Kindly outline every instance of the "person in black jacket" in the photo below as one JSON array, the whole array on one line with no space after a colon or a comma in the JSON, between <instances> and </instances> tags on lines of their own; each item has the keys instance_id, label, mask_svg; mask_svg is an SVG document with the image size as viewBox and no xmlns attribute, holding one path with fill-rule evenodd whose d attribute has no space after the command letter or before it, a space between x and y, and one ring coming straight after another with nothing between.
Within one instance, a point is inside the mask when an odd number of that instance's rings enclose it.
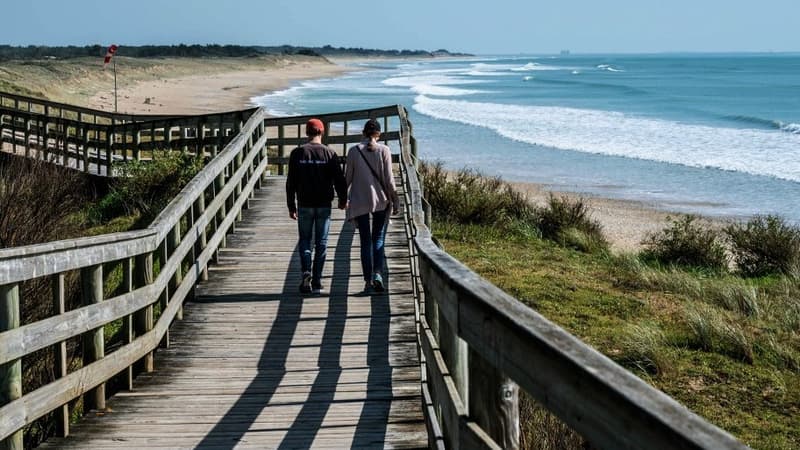
<instances>
[{"instance_id":1,"label":"person in black jacket","mask_svg":"<svg viewBox=\"0 0 800 450\"><path fill-rule=\"evenodd\" d=\"M287 205L290 217L298 222L299 241L298 245L301 263L302 279L300 286L300 293L321 292L323 288L321 279L327 251L327 239L330 225L331 203L334 197L334 188L338 199L338 209L345 209L347 199L346 182L336 153L321 142L324 126L320 119L310 119L306 125L306 134L309 139L307 143L296 148L290 153L288 174L286 182ZM315 242L313 264L311 246L312 232Z\"/></svg>"}]
</instances>

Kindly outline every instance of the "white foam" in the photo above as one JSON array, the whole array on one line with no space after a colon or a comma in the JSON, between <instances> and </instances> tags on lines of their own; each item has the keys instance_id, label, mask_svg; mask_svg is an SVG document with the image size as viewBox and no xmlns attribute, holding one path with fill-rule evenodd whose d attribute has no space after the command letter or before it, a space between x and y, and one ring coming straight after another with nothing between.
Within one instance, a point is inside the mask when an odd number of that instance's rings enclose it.
<instances>
[{"instance_id":1,"label":"white foam","mask_svg":"<svg viewBox=\"0 0 800 450\"><path fill-rule=\"evenodd\" d=\"M529 81L533 79L535 77L531 76L525 76L524 78L523 76L523 81Z\"/></svg>"},{"instance_id":2,"label":"white foam","mask_svg":"<svg viewBox=\"0 0 800 450\"><path fill-rule=\"evenodd\" d=\"M776 130L745 129L714 127L637 117L615 112L558 107L528 106L483 103L446 99L436 99L421 95L416 97L414 109L420 113L433 117L488 128L507 138L552 148L651 160L697 167L708 167L776 177L800 182L800 134L787 133Z\"/></svg>"},{"instance_id":3,"label":"white foam","mask_svg":"<svg viewBox=\"0 0 800 450\"><path fill-rule=\"evenodd\" d=\"M550 71L565 70L565 68L557 66L552 66L539 64L534 62L531 62L521 67L516 67L509 69L516 72L537 71Z\"/></svg>"},{"instance_id":4,"label":"white foam","mask_svg":"<svg viewBox=\"0 0 800 450\"><path fill-rule=\"evenodd\" d=\"M451 87L427 84L418 84L411 87L412 91L418 94L433 96L449 96L447 97L457 96L472 95L481 93L485 93L487 91L463 89Z\"/></svg>"},{"instance_id":5,"label":"white foam","mask_svg":"<svg viewBox=\"0 0 800 450\"><path fill-rule=\"evenodd\" d=\"M451 85L464 85L484 83L486 81L459 78L441 74L423 74L418 75L402 76L389 78L382 81L382 85L393 86L412 87L425 84L428 85L446 86Z\"/></svg>"},{"instance_id":6,"label":"white foam","mask_svg":"<svg viewBox=\"0 0 800 450\"><path fill-rule=\"evenodd\" d=\"M624 70L615 68L611 65L607 64L601 64L596 66L597 69L613 72L624 72Z\"/></svg>"},{"instance_id":7,"label":"white foam","mask_svg":"<svg viewBox=\"0 0 800 450\"><path fill-rule=\"evenodd\" d=\"M800 123L781 123L783 122L779 123L779 128L783 131L796 134L800 134Z\"/></svg>"}]
</instances>

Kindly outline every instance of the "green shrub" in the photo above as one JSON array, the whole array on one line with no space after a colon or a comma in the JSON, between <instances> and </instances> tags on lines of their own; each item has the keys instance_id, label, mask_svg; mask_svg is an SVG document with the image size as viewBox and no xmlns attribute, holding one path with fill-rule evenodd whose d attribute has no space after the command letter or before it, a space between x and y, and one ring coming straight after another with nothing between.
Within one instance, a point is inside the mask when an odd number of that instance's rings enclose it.
<instances>
[{"instance_id":1,"label":"green shrub","mask_svg":"<svg viewBox=\"0 0 800 450\"><path fill-rule=\"evenodd\" d=\"M730 242L734 262L741 273L747 276L761 276L775 274L797 275L800 270L800 229L789 225L780 217L769 215L767 216L757 216L745 223L735 223L725 228L725 232Z\"/></svg>"},{"instance_id":2,"label":"green shrub","mask_svg":"<svg viewBox=\"0 0 800 450\"><path fill-rule=\"evenodd\" d=\"M565 246L575 248L582 251L595 251L608 248L608 244L602 232L602 226L596 221L592 220L589 216L589 208L583 199L572 200L565 196L560 197L551 194L545 207L536 208L536 218L538 227L543 237L559 243Z\"/></svg>"},{"instance_id":3,"label":"green shrub","mask_svg":"<svg viewBox=\"0 0 800 450\"><path fill-rule=\"evenodd\" d=\"M100 201L93 213L95 219L106 220L122 211L129 215L141 215L140 222L150 223L163 209L198 172L202 167L204 161L190 154L171 151L154 151L152 161L130 161L119 164L115 168L119 176L115 180L108 195Z\"/></svg>"},{"instance_id":4,"label":"green shrub","mask_svg":"<svg viewBox=\"0 0 800 450\"><path fill-rule=\"evenodd\" d=\"M645 248L643 255L648 259L654 259L662 263L724 271L727 267L727 259L723 243L719 233L715 230L703 227L697 223L697 216L687 215L682 218L673 220L669 217L670 224L659 232L652 234L642 242Z\"/></svg>"},{"instance_id":5,"label":"green shrub","mask_svg":"<svg viewBox=\"0 0 800 450\"><path fill-rule=\"evenodd\" d=\"M420 170L425 196L433 210L435 218L464 224L493 225L518 221L528 221L533 214L533 208L524 196L498 177L490 178L470 169L463 169L454 174L449 174L439 161L435 163L421 163Z\"/></svg>"}]
</instances>

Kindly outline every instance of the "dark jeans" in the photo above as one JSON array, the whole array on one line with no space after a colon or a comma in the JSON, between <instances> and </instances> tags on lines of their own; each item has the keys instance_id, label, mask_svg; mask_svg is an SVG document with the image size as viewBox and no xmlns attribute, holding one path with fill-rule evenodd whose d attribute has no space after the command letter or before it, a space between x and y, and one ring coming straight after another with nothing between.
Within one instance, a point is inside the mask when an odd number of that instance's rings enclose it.
<instances>
[{"instance_id":1,"label":"dark jeans","mask_svg":"<svg viewBox=\"0 0 800 450\"><path fill-rule=\"evenodd\" d=\"M385 234L388 223L387 219L388 213L388 209L383 211L377 211L372 214L372 225L370 228L370 214L361 215L355 218L359 232L360 242L361 247L360 252L363 276L365 281L370 281L372 273L382 273L384 269L384 263L385 253L384 244Z\"/></svg>"},{"instance_id":2,"label":"dark jeans","mask_svg":"<svg viewBox=\"0 0 800 450\"><path fill-rule=\"evenodd\" d=\"M327 248L327 242L330 225L331 207L315 208L299 207L298 211L297 224L298 222L299 241L298 245L301 264L301 270L304 272L311 271L313 280L317 282L321 280L322 273L326 258ZM314 249L313 270L312 269L312 254L311 245L312 233L313 233L315 245Z\"/></svg>"}]
</instances>

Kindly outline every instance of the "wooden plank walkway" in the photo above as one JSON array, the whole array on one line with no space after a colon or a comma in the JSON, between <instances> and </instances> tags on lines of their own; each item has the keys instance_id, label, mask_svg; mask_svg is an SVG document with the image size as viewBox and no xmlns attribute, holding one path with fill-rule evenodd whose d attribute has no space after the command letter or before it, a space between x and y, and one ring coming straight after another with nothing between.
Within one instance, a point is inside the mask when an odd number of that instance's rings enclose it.
<instances>
[{"instance_id":1,"label":"wooden plank walkway","mask_svg":"<svg viewBox=\"0 0 800 450\"><path fill-rule=\"evenodd\" d=\"M320 295L302 297L297 291L300 280L296 223L289 218L285 206L284 177L270 177L256 194L234 234L228 236L228 247L220 250L220 264L210 267L210 280L198 286L196 299L186 304L184 319L173 325L170 348L157 351L155 372L137 377L134 391L117 393L109 402L110 412L80 420L68 438L49 440L45 448L311 448L426 448L428 441L421 408L419 361L417 355L409 257L402 221L393 221L387 234L388 292L380 295L357 295L363 288L359 258L358 233L344 221L344 212L334 209L324 279L326 290Z\"/></svg>"}]
</instances>

